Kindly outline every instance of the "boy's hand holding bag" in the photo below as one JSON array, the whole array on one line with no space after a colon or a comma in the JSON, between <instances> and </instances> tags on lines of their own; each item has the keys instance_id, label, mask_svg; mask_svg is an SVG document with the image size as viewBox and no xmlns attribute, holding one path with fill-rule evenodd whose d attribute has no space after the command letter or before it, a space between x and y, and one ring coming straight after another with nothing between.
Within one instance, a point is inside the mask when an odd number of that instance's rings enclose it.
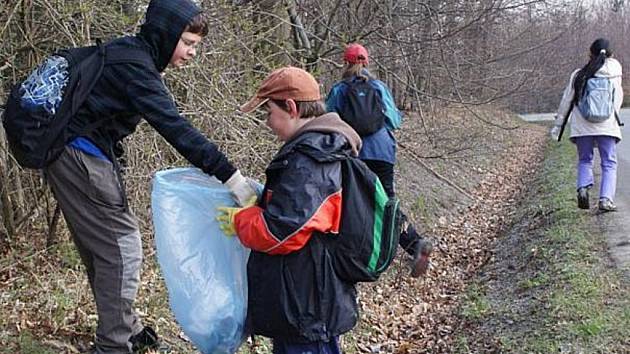
<instances>
[{"instance_id":1,"label":"boy's hand holding bag","mask_svg":"<svg viewBox=\"0 0 630 354\"><path fill-rule=\"evenodd\" d=\"M257 198L255 194L246 201L244 207L220 207L216 208L218 214L216 219L220 224L220 228L226 236L235 236L236 232L234 224L234 219L236 214L242 210L249 207L255 205Z\"/></svg>"},{"instance_id":2,"label":"boy's hand holding bag","mask_svg":"<svg viewBox=\"0 0 630 354\"><path fill-rule=\"evenodd\" d=\"M234 224L234 216L244 208L234 207L217 207L217 215L216 219L220 224L219 226L225 235L226 236L235 236L236 232Z\"/></svg>"}]
</instances>

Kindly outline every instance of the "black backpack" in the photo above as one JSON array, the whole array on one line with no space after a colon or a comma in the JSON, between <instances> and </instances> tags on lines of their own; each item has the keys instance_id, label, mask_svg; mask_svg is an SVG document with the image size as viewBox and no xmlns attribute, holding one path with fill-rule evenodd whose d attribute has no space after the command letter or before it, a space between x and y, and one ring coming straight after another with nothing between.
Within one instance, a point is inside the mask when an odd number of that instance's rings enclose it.
<instances>
[{"instance_id":1,"label":"black backpack","mask_svg":"<svg viewBox=\"0 0 630 354\"><path fill-rule=\"evenodd\" d=\"M86 99L101 75L105 64L127 62L136 62L145 65L153 65L146 59L146 54L137 49L123 48L109 49L97 40L97 45L93 46L65 49L50 56L25 79L13 87L5 105L2 121L12 155L22 167L36 169L43 168L52 162L60 155L71 136L67 128L70 122ZM56 70L62 68L55 73L58 82L52 84L48 77L41 81L38 89L47 89L46 85L53 86L61 96L56 96L57 101L56 105L28 98L25 84L33 75L39 79L37 75L51 68ZM78 135L86 134L109 120L104 119L87 125ZM52 63L61 63L65 58L65 63L56 67Z\"/></svg>"},{"instance_id":2,"label":"black backpack","mask_svg":"<svg viewBox=\"0 0 630 354\"><path fill-rule=\"evenodd\" d=\"M342 217L339 235L328 238L331 243L329 250L332 255L333 264L335 271L340 278L351 283L375 281L391 264L396 254L402 223L398 199L388 197L379 179L359 158L349 157L341 161L342 179Z\"/></svg>"},{"instance_id":3,"label":"black backpack","mask_svg":"<svg viewBox=\"0 0 630 354\"><path fill-rule=\"evenodd\" d=\"M380 96L376 89L370 83L371 80L366 80L360 79L356 80L348 79L343 82L348 86L339 114L343 120L351 126L360 136L364 136L372 134L381 129L386 118Z\"/></svg>"}]
</instances>

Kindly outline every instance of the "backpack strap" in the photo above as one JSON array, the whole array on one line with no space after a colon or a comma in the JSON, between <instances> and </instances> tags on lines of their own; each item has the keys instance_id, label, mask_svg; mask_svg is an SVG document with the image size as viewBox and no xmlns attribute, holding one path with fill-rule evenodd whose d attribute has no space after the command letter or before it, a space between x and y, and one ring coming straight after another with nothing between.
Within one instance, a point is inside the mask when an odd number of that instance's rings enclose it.
<instances>
[{"instance_id":1,"label":"backpack strap","mask_svg":"<svg viewBox=\"0 0 630 354\"><path fill-rule=\"evenodd\" d=\"M102 44L101 40L97 38L96 42L101 54L104 58L104 65L128 63L134 63L144 65L153 65L153 62L150 58L147 53L139 48L131 47L118 47L112 48ZM78 135L84 135L98 128L107 122L111 121L111 117L94 121L88 124L76 134Z\"/></svg>"},{"instance_id":2,"label":"backpack strap","mask_svg":"<svg viewBox=\"0 0 630 354\"><path fill-rule=\"evenodd\" d=\"M567 123L570 115L576 103L572 102L570 107L563 120L562 123L558 136L557 141L560 142Z\"/></svg>"},{"instance_id":3,"label":"backpack strap","mask_svg":"<svg viewBox=\"0 0 630 354\"><path fill-rule=\"evenodd\" d=\"M620 119L619 114L616 109L613 109L614 111L615 118L619 126L624 126L624 124ZM615 104L615 88L613 84L613 107ZM612 86L612 81L611 84Z\"/></svg>"},{"instance_id":4,"label":"backpack strap","mask_svg":"<svg viewBox=\"0 0 630 354\"><path fill-rule=\"evenodd\" d=\"M100 54L103 56L105 56L105 46L103 44L101 39L99 38L96 39L96 44L99 49Z\"/></svg>"},{"instance_id":5,"label":"backpack strap","mask_svg":"<svg viewBox=\"0 0 630 354\"><path fill-rule=\"evenodd\" d=\"M106 65L132 63L148 66L153 66L154 64L147 52L135 47L108 47L97 42L104 58L104 66ZM124 209L128 210L129 207L127 197L127 193L122 175L122 168L115 154L112 149L109 153L116 174L119 181L124 202ZM109 117L107 118L94 121L88 124L78 132L78 136L86 134L100 127L106 123L110 122L113 119Z\"/></svg>"},{"instance_id":6,"label":"backpack strap","mask_svg":"<svg viewBox=\"0 0 630 354\"><path fill-rule=\"evenodd\" d=\"M153 65L153 61L149 56L147 52L139 48L131 47L115 47L111 48L106 48L106 58L105 63L106 65L115 64L132 63L144 65Z\"/></svg>"},{"instance_id":7,"label":"backpack strap","mask_svg":"<svg viewBox=\"0 0 630 354\"><path fill-rule=\"evenodd\" d=\"M614 112L616 120L619 126L623 126L625 125L620 119L618 112L615 110Z\"/></svg>"}]
</instances>

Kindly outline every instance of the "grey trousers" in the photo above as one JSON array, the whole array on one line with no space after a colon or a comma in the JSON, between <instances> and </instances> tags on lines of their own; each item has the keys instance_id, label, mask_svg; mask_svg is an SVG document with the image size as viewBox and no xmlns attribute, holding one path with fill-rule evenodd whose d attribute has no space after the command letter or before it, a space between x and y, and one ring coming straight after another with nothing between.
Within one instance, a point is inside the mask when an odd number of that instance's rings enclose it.
<instances>
[{"instance_id":1,"label":"grey trousers","mask_svg":"<svg viewBox=\"0 0 630 354\"><path fill-rule=\"evenodd\" d=\"M139 275L142 262L142 251L141 238L136 218L127 208L119 179L111 162L91 156L71 147L67 147L60 157L45 169L46 178L59 204L86 269L98 312L98 324L95 341L96 353L131 353L130 337L140 332L143 327L133 307L139 284Z\"/></svg>"}]
</instances>

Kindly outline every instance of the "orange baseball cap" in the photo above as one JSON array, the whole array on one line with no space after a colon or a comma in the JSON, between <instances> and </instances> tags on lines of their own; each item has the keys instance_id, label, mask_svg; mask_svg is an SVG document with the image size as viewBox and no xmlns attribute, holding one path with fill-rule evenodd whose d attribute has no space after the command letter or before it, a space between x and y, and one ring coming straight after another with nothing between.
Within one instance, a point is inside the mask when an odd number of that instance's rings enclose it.
<instances>
[{"instance_id":1,"label":"orange baseball cap","mask_svg":"<svg viewBox=\"0 0 630 354\"><path fill-rule=\"evenodd\" d=\"M352 43L347 46L344 53L343 59L347 62L353 64L363 64L368 65L368 53L365 47L357 43Z\"/></svg>"},{"instance_id":2,"label":"orange baseball cap","mask_svg":"<svg viewBox=\"0 0 630 354\"><path fill-rule=\"evenodd\" d=\"M280 100L292 99L296 101L316 101L321 99L319 85L313 76L305 70L295 67L290 66L275 70L266 77L261 84L256 93L249 101L240 107L240 110L245 113L251 112L258 108L271 99Z\"/></svg>"}]
</instances>

